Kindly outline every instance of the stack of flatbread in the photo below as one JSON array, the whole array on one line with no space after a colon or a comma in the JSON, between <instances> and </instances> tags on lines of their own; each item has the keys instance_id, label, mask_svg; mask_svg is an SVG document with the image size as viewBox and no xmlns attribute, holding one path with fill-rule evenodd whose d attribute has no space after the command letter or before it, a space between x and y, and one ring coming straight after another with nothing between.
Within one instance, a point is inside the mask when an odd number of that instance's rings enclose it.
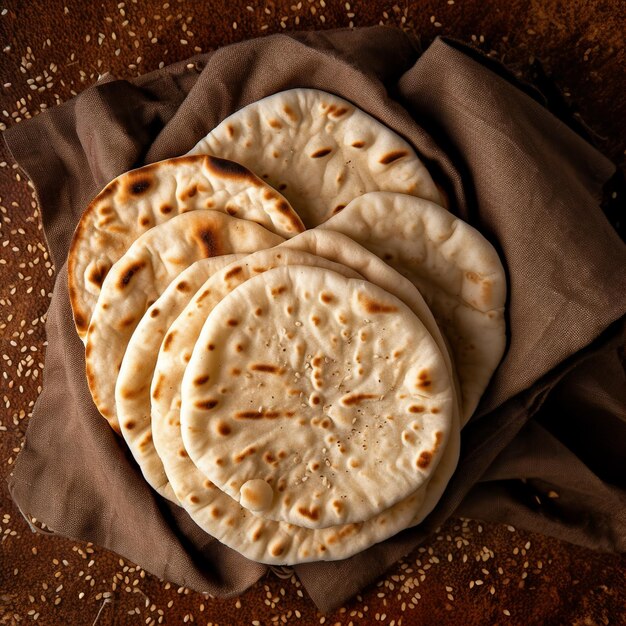
<instances>
[{"instance_id":1,"label":"stack of flatbread","mask_svg":"<svg viewBox=\"0 0 626 626\"><path fill-rule=\"evenodd\" d=\"M496 251L481 234L444 208L440 192L414 150L405 140L347 101L317 90L293 89L256 101L224 120L188 154L125 173L106 186L85 211L74 236L69 259L69 287L76 328L86 347L86 375L95 404L105 419L123 437L148 483L162 496L182 506L203 530L251 559L273 565L345 558L420 522L436 506L459 460L460 430L472 415L505 349L505 275Z\"/></svg>"}]
</instances>

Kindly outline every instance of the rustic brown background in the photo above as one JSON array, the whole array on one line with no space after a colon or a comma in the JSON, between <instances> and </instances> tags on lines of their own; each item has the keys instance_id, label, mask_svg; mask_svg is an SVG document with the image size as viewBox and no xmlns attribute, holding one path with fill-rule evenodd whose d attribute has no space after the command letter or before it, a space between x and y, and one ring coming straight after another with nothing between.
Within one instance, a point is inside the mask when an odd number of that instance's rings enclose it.
<instances>
[{"instance_id":1,"label":"rustic brown background","mask_svg":"<svg viewBox=\"0 0 626 626\"><path fill-rule=\"evenodd\" d=\"M240 39L286 30L392 24L416 33L424 47L438 34L459 38L505 62L515 73L538 84L572 123L624 169L624 121L626 117L626 53L624 49L625 8L621 0L574 2L570 0L429 0L422 2L302 0L257 3L242 1L190 2L186 1L24 2L12 0L0 6L0 130L22 121L75 95L107 71L118 77L130 77ZM172 624L388 624L626 624L626 558L596 553L509 527L456 519L449 521L429 542L395 566L385 578L331 615L319 614L290 570L271 572L240 599L217 600L158 580L135 565L92 545L32 533L9 497L4 479L0 481L0 624ZM41 382L45 349L44 322L54 275L41 230L38 206L31 190L2 144L0 148L0 340L1 344L0 477L5 479L19 450ZM619 223L623 196L610 196L612 222Z\"/></svg>"}]
</instances>

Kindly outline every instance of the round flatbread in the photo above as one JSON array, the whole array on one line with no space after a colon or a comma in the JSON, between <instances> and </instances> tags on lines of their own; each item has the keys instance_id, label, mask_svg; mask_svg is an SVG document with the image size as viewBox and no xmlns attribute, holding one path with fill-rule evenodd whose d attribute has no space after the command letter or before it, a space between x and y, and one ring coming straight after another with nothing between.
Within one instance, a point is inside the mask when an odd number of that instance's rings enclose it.
<instances>
[{"instance_id":1,"label":"round flatbread","mask_svg":"<svg viewBox=\"0 0 626 626\"><path fill-rule=\"evenodd\" d=\"M338 212L356 197L369 191L384 190L407 193L441 203L441 196L429 173L411 146L397 134L371 116L344 99L320 90L299 88L277 93L248 105L225 119L192 149L191 154L216 154L236 161L256 172L290 201L307 227L314 227Z\"/></svg>"},{"instance_id":2,"label":"round flatbread","mask_svg":"<svg viewBox=\"0 0 626 626\"><path fill-rule=\"evenodd\" d=\"M196 294L186 309L172 325L169 350L161 348L153 385L152 421L154 442L177 497L195 522L212 536L255 561L271 564L294 564L320 560L333 560L346 558L422 520L438 501L457 464L459 441L458 416L454 423L442 459L425 489L419 490L398 504L364 523L335 526L324 529L310 529L270 520L246 510L216 487L198 470L184 450L180 427L180 385L185 367L185 357L197 338L204 319L219 300L246 279L268 269L292 261L328 268L355 277L360 276L346 267L281 245L273 249L255 253L221 271L222 280L218 281L216 275ZM309 231L298 238L301 246L323 248L326 242L329 253L334 245L346 250L364 272L371 273L371 277L404 286L404 299L408 301L411 290L416 296L412 305L419 311L423 301L413 286L374 256L356 244L352 244L339 234ZM376 271L377 265L386 268L386 272ZM363 257L369 257L373 263L368 263Z\"/></svg>"},{"instance_id":3,"label":"round flatbread","mask_svg":"<svg viewBox=\"0 0 626 626\"><path fill-rule=\"evenodd\" d=\"M237 287L216 306L205 322L182 382L181 428L186 449L196 466L222 490L252 510L268 518L314 528L365 521L402 500L426 483L439 459L450 429L454 404L453 385L437 345L417 316L399 299L371 283L318 268L292 265L269 270Z\"/></svg>"},{"instance_id":4,"label":"round flatbread","mask_svg":"<svg viewBox=\"0 0 626 626\"><path fill-rule=\"evenodd\" d=\"M162 463L155 450L152 438L150 407L150 388L160 346L167 330L188 303L191 296L216 272L246 255L231 254L202 259L194 263L173 280L152 306L148 308L133 333L126 348L115 387L116 411L121 433L139 466L147 482L163 496L174 502L178 502L166 478Z\"/></svg>"},{"instance_id":5,"label":"round flatbread","mask_svg":"<svg viewBox=\"0 0 626 626\"><path fill-rule=\"evenodd\" d=\"M138 238L110 270L103 284L89 327L86 340L86 372L90 390L97 408L115 430L119 432L115 403L115 384L128 341L141 318L149 307L180 272L199 259L240 252L249 252L278 245L284 239L251 221L236 218L216 211L205 210L185 213L149 230Z\"/></svg>"},{"instance_id":6,"label":"round flatbread","mask_svg":"<svg viewBox=\"0 0 626 626\"><path fill-rule=\"evenodd\" d=\"M477 230L434 203L408 195L385 192L372 192L355 199L339 214L320 227L343 233L384 260L418 287L449 342L459 380L462 400L462 424L466 423L473 413L503 355L506 344L506 328L504 314L506 295L506 274L496 250Z\"/></svg>"},{"instance_id":7,"label":"round flatbread","mask_svg":"<svg viewBox=\"0 0 626 626\"><path fill-rule=\"evenodd\" d=\"M256 222L282 237L290 237L304 230L304 226L295 212L282 195L241 165L219 158L199 155L181 157L158 162L123 174L112 181L95 197L83 214L74 234L68 258L68 273L69 289L75 323L79 336L85 337L91 316L105 278L111 267L140 235L156 225L163 223L182 213L200 209L209 209Z\"/></svg>"}]
</instances>

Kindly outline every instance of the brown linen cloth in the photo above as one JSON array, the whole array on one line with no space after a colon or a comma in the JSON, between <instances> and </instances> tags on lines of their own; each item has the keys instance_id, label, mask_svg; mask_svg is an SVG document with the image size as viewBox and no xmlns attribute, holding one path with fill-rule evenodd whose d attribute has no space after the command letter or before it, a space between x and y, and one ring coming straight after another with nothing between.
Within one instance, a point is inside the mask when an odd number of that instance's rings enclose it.
<instances>
[{"instance_id":1,"label":"brown linen cloth","mask_svg":"<svg viewBox=\"0 0 626 626\"><path fill-rule=\"evenodd\" d=\"M509 348L476 416L464 430L461 463L442 501L426 522L343 562L306 564L295 569L319 609L330 610L376 578L456 510L487 520L503 521L600 549L623 550L626 546L626 497L613 483L620 470L604 468L603 458L618 464L626 429L619 393L623 396L624 374L617 356L624 339L621 319L626 311L626 250L597 206L602 186L614 169L610 163L527 94L448 41L438 40L420 57L411 37L393 28L374 28L272 36L244 42L193 58L194 70L182 62L129 82L108 77L69 102L8 130L5 139L15 158L33 182L41 204L45 232L59 273L47 320L48 346L43 388L8 487L23 513L37 517L59 534L104 545L158 575L197 590L221 595L241 593L266 571L199 531L183 511L152 493L125 448L93 406L84 377L84 349L73 328L67 290L65 261L73 229L89 199L111 179L130 168L186 152L224 117L244 105L282 89L299 86L326 89L350 100L411 141L446 188L455 211L481 230L500 249L509 277L508 319L510 338ZM591 469L582 460L587 440L599 448L587 455ZM530 491L551 506L537 507ZM550 489L560 494L560 499L543 498Z\"/></svg>"}]
</instances>

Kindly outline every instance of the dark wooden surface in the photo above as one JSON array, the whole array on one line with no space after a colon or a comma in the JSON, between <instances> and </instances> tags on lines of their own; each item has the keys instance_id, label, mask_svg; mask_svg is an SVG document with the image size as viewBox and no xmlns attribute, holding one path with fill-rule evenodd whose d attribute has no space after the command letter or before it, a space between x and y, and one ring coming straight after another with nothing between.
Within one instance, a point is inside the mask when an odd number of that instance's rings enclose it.
<instances>
[{"instance_id":1,"label":"dark wooden surface","mask_svg":"<svg viewBox=\"0 0 626 626\"><path fill-rule=\"evenodd\" d=\"M107 71L119 77L136 76L173 61L241 39L286 30L393 24L417 33L424 47L439 33L460 38L503 61L520 76L542 83L602 150L623 167L626 71L624 40L625 7L623 1L513 0L509 2L470 0L406 3L382 0L351 2L306 0L259 3L241 1L187 2L178 1L112 2L24 2L9 0L0 6L0 129L20 122L75 95ZM160 581L137 566L95 546L33 533L11 501L4 480L0 481L0 624L182 624L417 624L626 624L626 559L597 553L508 527L453 518L430 541L393 567L386 577L331 615L320 615L290 571L271 572L240 598L216 599ZM55 275L42 236L37 201L2 145L0 149L0 340L1 344L0 477L7 477L22 442L41 381L45 351L44 317Z\"/></svg>"}]
</instances>

